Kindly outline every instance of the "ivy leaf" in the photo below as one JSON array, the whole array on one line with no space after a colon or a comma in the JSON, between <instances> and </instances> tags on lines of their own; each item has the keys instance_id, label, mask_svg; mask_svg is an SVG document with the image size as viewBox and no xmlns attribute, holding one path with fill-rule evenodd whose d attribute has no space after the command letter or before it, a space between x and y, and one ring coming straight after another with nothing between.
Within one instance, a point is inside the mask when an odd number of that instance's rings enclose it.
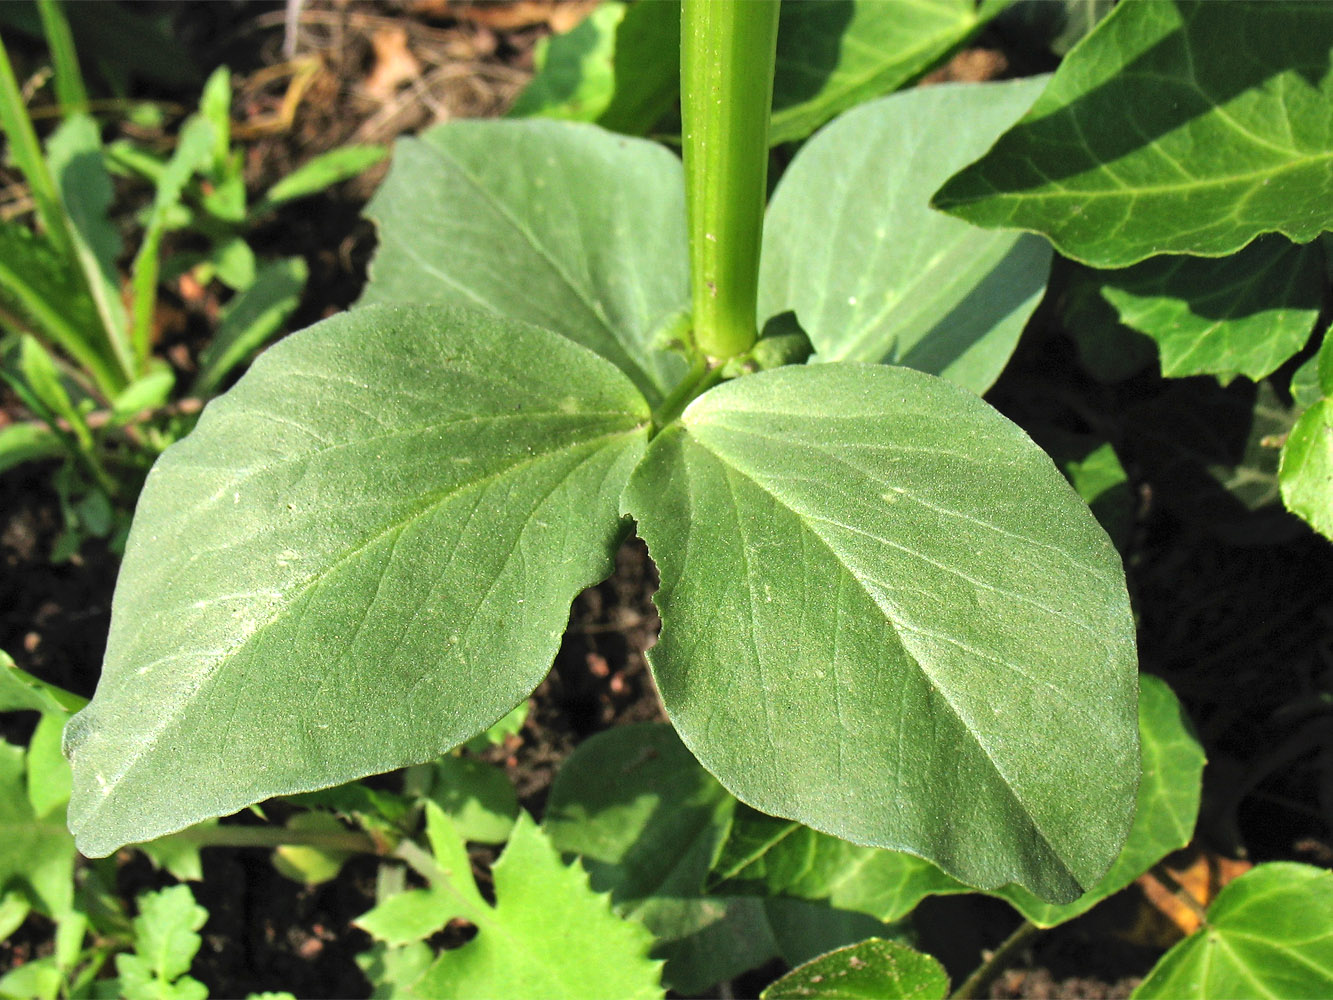
<instances>
[{"instance_id":1,"label":"ivy leaf","mask_svg":"<svg viewBox=\"0 0 1333 1000\"><path fill-rule=\"evenodd\" d=\"M695 760L669 725L642 724L617 727L584 741L562 767L551 790L545 824L554 845L563 852L579 854L595 891L609 891L617 913L646 925L657 942L652 955L666 960L663 981L677 992L694 995L780 955L792 965L884 929L865 915L802 900L703 894L704 879L738 804Z\"/></svg>"},{"instance_id":2,"label":"ivy leaf","mask_svg":"<svg viewBox=\"0 0 1333 1000\"><path fill-rule=\"evenodd\" d=\"M262 356L233 391L208 406L195 432L167 451L148 478L117 586L106 662L96 697L65 731L76 783L69 819L85 853L93 857L280 794L311 790L433 758L489 727L528 695L549 669L576 593L607 575L623 530L615 503L644 445L648 415L642 398L611 364L558 335L473 309L380 307L355 310L289 337Z\"/></svg>"},{"instance_id":3,"label":"ivy leaf","mask_svg":"<svg viewBox=\"0 0 1333 1000\"><path fill-rule=\"evenodd\" d=\"M1277 862L1257 866L1223 888L1209 908L1205 926L1169 950L1132 994L1136 1000L1188 997L1229 997L1238 1000L1266 1000L1273 997L1313 997L1333 994L1333 873L1307 865Z\"/></svg>"},{"instance_id":4,"label":"ivy leaf","mask_svg":"<svg viewBox=\"0 0 1333 1000\"><path fill-rule=\"evenodd\" d=\"M643 927L614 917L605 897L590 890L585 875L576 867L567 867L527 813L521 813L503 855L493 868L496 904L487 904L476 888L461 837L434 803L426 805L429 838L440 870L429 890L413 890L390 898L357 921L371 933L392 943L431 933L458 915L477 925L478 935L462 947L443 952L425 972L412 968L416 993L437 999L500 996L512 998L646 998L663 996L658 983L661 966L645 957L653 939ZM403 906L390 910L390 905L411 896L414 912L410 920Z\"/></svg>"},{"instance_id":5,"label":"ivy leaf","mask_svg":"<svg viewBox=\"0 0 1333 1000\"><path fill-rule=\"evenodd\" d=\"M1103 296L1116 308L1121 322L1158 342L1163 376L1215 375L1224 385L1239 374L1257 381L1271 373L1306 344L1319 316L1323 294L1323 253L1317 245L1298 247L1278 237L1264 237L1232 256L1216 259L1171 256L1154 258L1123 271L1101 272Z\"/></svg>"},{"instance_id":6,"label":"ivy leaf","mask_svg":"<svg viewBox=\"0 0 1333 1000\"><path fill-rule=\"evenodd\" d=\"M948 993L949 976L937 960L900 943L873 938L830 953L794 969L766 988L761 994L761 1000L911 1000L944 1000Z\"/></svg>"},{"instance_id":7,"label":"ivy leaf","mask_svg":"<svg viewBox=\"0 0 1333 1000\"><path fill-rule=\"evenodd\" d=\"M1045 234L1062 254L1098 267L1123 267L1162 253L1219 256L1237 251L1261 233L1278 232L1301 244L1333 226L1333 75L1329 71L1333 9L1322 3L1173 1L1120 3L1064 60L1034 108L981 159L952 178L935 196L935 206L981 226L1024 229ZM1239 59L1227 40L1244 39L1245 58Z\"/></svg>"},{"instance_id":8,"label":"ivy leaf","mask_svg":"<svg viewBox=\"0 0 1333 1000\"><path fill-rule=\"evenodd\" d=\"M1051 462L1022 431L963 389L911 369L844 363L780 368L724 383L692 402L678 422L658 434L627 488L622 508L633 514L659 568L662 636L649 658L668 713L687 746L742 802L855 842L918 853L969 884L985 888L1016 881L1051 901L1070 901L1105 874L1128 835L1138 777L1134 632L1119 558L1106 535Z\"/></svg>"},{"instance_id":9,"label":"ivy leaf","mask_svg":"<svg viewBox=\"0 0 1333 1000\"><path fill-rule=\"evenodd\" d=\"M562 334L608 358L625 372L654 404L684 375L685 363L678 355L657 350L654 340L658 326L687 305L689 296L683 172L679 159L658 144L615 135L577 122L527 121L455 121L397 143L391 172L365 211L378 226L379 244L362 304L431 302L479 306Z\"/></svg>"},{"instance_id":10,"label":"ivy leaf","mask_svg":"<svg viewBox=\"0 0 1333 1000\"><path fill-rule=\"evenodd\" d=\"M1001 84L932 86L903 92L850 110L804 145L776 188L766 219L761 260L759 317L763 319L792 308L821 360L846 360L900 364L943 377L982 394L999 374L1044 291L1052 254L1045 240L1021 234L982 230L929 209L929 195L948 175L984 152L1041 92L1045 77ZM888 17L915 8L878 4Z\"/></svg>"}]
</instances>

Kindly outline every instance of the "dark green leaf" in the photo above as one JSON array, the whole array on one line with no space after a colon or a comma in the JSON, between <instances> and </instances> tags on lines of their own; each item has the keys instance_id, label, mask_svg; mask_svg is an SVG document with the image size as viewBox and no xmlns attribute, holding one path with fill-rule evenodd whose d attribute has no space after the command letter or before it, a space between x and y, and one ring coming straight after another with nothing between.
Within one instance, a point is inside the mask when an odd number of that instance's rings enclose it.
<instances>
[{"instance_id":1,"label":"dark green leaf","mask_svg":"<svg viewBox=\"0 0 1333 1000\"><path fill-rule=\"evenodd\" d=\"M1235 255L1218 259L1171 256L1154 258L1126 270L1100 273L1103 296L1116 308L1122 323L1151 337L1159 346L1162 374L1170 378L1212 373L1224 384L1239 374L1255 380L1265 377L1305 346L1318 318L1323 298L1323 253L1317 245L1298 247L1279 237L1259 239Z\"/></svg>"},{"instance_id":2,"label":"dark green leaf","mask_svg":"<svg viewBox=\"0 0 1333 1000\"><path fill-rule=\"evenodd\" d=\"M518 801L514 787L502 769L470 757L447 755L430 765L434 772L431 787L426 794L448 815L461 836L470 841L495 844L504 842L508 837L519 811Z\"/></svg>"},{"instance_id":3,"label":"dark green leaf","mask_svg":"<svg viewBox=\"0 0 1333 1000\"><path fill-rule=\"evenodd\" d=\"M306 282L308 269L303 258L294 257L267 262L258 269L252 284L229 301L214 335L200 356L200 370L190 393L205 399L214 393L232 370L277 333L298 304Z\"/></svg>"},{"instance_id":4,"label":"dark green leaf","mask_svg":"<svg viewBox=\"0 0 1333 1000\"><path fill-rule=\"evenodd\" d=\"M861 943L843 948L798 967L769 986L761 993L761 1000L908 1000L944 1000L948 993L949 978L943 967L932 957L899 943L872 938Z\"/></svg>"},{"instance_id":5,"label":"dark green leaf","mask_svg":"<svg viewBox=\"0 0 1333 1000\"><path fill-rule=\"evenodd\" d=\"M627 53L618 53L617 38L619 26L630 9L658 7L662 4L631 5L612 0L600 5L569 31L539 41L534 56L536 74L509 109L508 117L545 117L594 122L609 104L616 89L615 66L640 72L651 68L651 64L626 62ZM669 60L675 53L665 52L660 55Z\"/></svg>"},{"instance_id":6,"label":"dark green leaf","mask_svg":"<svg viewBox=\"0 0 1333 1000\"><path fill-rule=\"evenodd\" d=\"M1018 429L967 391L910 369L847 363L779 368L727 382L692 402L679 421L657 436L621 502L635 517L661 573L662 638L649 657L667 710L687 746L743 802L859 843L919 853L970 884L987 887L1018 881L1051 900L1070 901L1101 877L1124 845L1138 781L1134 635L1119 557L1103 532L1048 458Z\"/></svg>"},{"instance_id":7,"label":"dark green leaf","mask_svg":"<svg viewBox=\"0 0 1333 1000\"><path fill-rule=\"evenodd\" d=\"M118 583L105 667L92 705L72 721L65 737L76 775L70 822L87 854L95 856L279 794L316 789L433 758L487 728L528 695L549 668L576 593L607 575L622 531L615 503L646 439L647 407L628 381L603 359L555 334L479 311L436 307L379 307L336 317L286 339L262 356L236 388L206 409L195 433L167 451L148 477Z\"/></svg>"},{"instance_id":8,"label":"dark green leaf","mask_svg":"<svg viewBox=\"0 0 1333 1000\"><path fill-rule=\"evenodd\" d=\"M899 364L942 376L981 394L997 377L1043 293L1050 264L1049 245L1033 236L982 230L929 209L929 195L949 174L985 151L1040 93L1045 78L992 85L943 85L905 91L850 111L805 144L779 183L766 218L760 280L760 320L792 308L821 360L848 360ZM911 7L876 4L894 15Z\"/></svg>"},{"instance_id":9,"label":"dark green leaf","mask_svg":"<svg viewBox=\"0 0 1333 1000\"><path fill-rule=\"evenodd\" d=\"M912 0L887 4L874 0L798 0L781 5L770 141L775 144L803 138L842 111L866 99L897 89L935 64L983 23L972 0Z\"/></svg>"},{"instance_id":10,"label":"dark green leaf","mask_svg":"<svg viewBox=\"0 0 1333 1000\"><path fill-rule=\"evenodd\" d=\"M651 402L657 402L685 371L679 356L657 351L651 341L659 323L688 304L683 174L679 159L655 143L627 138L577 123L526 120L499 122L457 121L396 144L392 171L366 211L378 224L380 243L362 303L440 302L478 306L558 332L605 356L624 370Z\"/></svg>"},{"instance_id":11,"label":"dark green leaf","mask_svg":"<svg viewBox=\"0 0 1333 1000\"><path fill-rule=\"evenodd\" d=\"M1238 1000L1321 997L1333 994L1333 873L1303 864L1277 862L1260 865L1224 887L1208 910L1207 924L1170 950L1131 995L1138 1000L1177 998L1234 998Z\"/></svg>"},{"instance_id":12,"label":"dark green leaf","mask_svg":"<svg viewBox=\"0 0 1333 1000\"><path fill-rule=\"evenodd\" d=\"M1066 57L1037 105L980 161L955 176L936 194L935 205L979 225L1026 229L1047 235L1064 255L1100 267L1122 267L1164 252L1219 256L1237 251L1261 233L1277 232L1304 243L1333 225L1333 75L1329 71L1333 8L1321 3L1176 0L1122 2ZM1231 42L1243 39L1243 59Z\"/></svg>"},{"instance_id":13,"label":"dark green leaf","mask_svg":"<svg viewBox=\"0 0 1333 1000\"><path fill-rule=\"evenodd\" d=\"M252 208L251 215L258 215L287 202L313 196L336 184L356 176L385 159L389 152L386 147L378 145L352 145L340 147L314 157L274 184Z\"/></svg>"}]
</instances>

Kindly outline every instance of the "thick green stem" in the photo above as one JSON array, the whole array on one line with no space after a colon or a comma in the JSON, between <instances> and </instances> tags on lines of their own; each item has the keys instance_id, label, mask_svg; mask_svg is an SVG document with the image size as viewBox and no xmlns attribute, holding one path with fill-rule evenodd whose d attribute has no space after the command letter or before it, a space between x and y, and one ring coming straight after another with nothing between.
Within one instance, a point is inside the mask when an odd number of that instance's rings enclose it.
<instances>
[{"instance_id":1,"label":"thick green stem","mask_svg":"<svg viewBox=\"0 0 1333 1000\"><path fill-rule=\"evenodd\" d=\"M748 351L757 338L756 315L758 265L766 191L768 135L777 35L779 0L683 0L682 11L681 92L695 342L707 356L724 361Z\"/></svg>"}]
</instances>

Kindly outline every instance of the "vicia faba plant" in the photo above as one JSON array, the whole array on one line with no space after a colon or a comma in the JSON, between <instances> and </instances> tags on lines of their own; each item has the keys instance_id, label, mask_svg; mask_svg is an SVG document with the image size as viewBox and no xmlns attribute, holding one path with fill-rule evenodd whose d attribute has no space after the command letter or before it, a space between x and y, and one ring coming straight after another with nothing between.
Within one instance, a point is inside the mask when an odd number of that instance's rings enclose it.
<instances>
[{"instance_id":1,"label":"vicia faba plant","mask_svg":"<svg viewBox=\"0 0 1333 1000\"><path fill-rule=\"evenodd\" d=\"M854 842L918 854L971 886L1021 885L1048 901L1070 902L1113 864L1129 832L1140 773L1134 632L1119 554L1045 452L977 396L995 380L1043 288L1050 252L1039 238L975 228L927 209L929 194L981 153L1042 94L1047 80L923 89L854 109L810 142L763 206L778 4L687 1L682 20L684 165L666 148L583 124L535 121L452 123L399 145L392 175L370 208L382 240L362 305L275 346L154 467L139 505L117 591L105 669L95 699L65 730L76 783L68 819L83 852L96 856L280 794L315 789L432 758L479 733L525 699L550 667L575 594L608 574L615 549L634 528L659 566L662 636L650 659L667 712L685 745L725 788L754 808Z\"/></svg>"}]
</instances>

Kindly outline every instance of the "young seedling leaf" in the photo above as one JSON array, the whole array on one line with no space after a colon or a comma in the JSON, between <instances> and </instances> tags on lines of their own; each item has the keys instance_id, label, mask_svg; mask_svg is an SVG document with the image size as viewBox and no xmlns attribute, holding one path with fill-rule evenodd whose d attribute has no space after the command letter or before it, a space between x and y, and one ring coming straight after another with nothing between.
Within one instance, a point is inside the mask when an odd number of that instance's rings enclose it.
<instances>
[{"instance_id":1,"label":"young seedling leaf","mask_svg":"<svg viewBox=\"0 0 1333 1000\"><path fill-rule=\"evenodd\" d=\"M1270 1000L1275 997L1318 997L1333 994L1333 873L1303 864L1277 862L1259 865L1223 888L1208 910L1207 924L1166 953L1131 996L1137 1000L1228 997L1238 1000Z\"/></svg>"},{"instance_id":2,"label":"young seedling leaf","mask_svg":"<svg viewBox=\"0 0 1333 1000\"><path fill-rule=\"evenodd\" d=\"M937 960L900 943L873 938L820 957L793 970L767 987L761 994L761 1000L921 1000L943 1000L948 995L949 977Z\"/></svg>"},{"instance_id":3,"label":"young seedling leaf","mask_svg":"<svg viewBox=\"0 0 1333 1000\"><path fill-rule=\"evenodd\" d=\"M156 892L140 895L137 900L139 914L133 920L134 952L116 956L116 966L120 979L120 988L126 1000L206 1000L208 991L204 984L186 975L202 941L197 932L208 918L208 911L197 905L189 886L177 885Z\"/></svg>"},{"instance_id":4,"label":"young seedling leaf","mask_svg":"<svg viewBox=\"0 0 1333 1000\"><path fill-rule=\"evenodd\" d=\"M630 1000L663 996L659 983L660 964L646 957L653 938L640 924L613 916L606 897L593 891L579 866L564 866L555 848L526 813L521 814L503 854L493 868L496 903L488 904L476 890L462 839L434 803L426 805L430 837L440 872L431 890L417 890L423 903L435 905L436 928L458 915L477 925L478 935L462 947L442 953L414 985L419 995L443 999L494 996L519 999L552 1000L601 997ZM391 897L359 922L375 935L378 924L371 917L398 897Z\"/></svg>"},{"instance_id":5,"label":"young seedling leaf","mask_svg":"<svg viewBox=\"0 0 1333 1000\"><path fill-rule=\"evenodd\" d=\"M1296 246L1280 237L1264 237L1234 255L1218 259L1171 256L1158 257L1121 271L1101 272L1103 297L1115 307L1122 323L1149 336L1159 344L1162 374L1170 378L1212 373L1224 384L1239 374L1257 381L1271 373L1306 344L1319 316L1323 294L1323 253L1317 245Z\"/></svg>"},{"instance_id":6,"label":"young seedling leaf","mask_svg":"<svg viewBox=\"0 0 1333 1000\"><path fill-rule=\"evenodd\" d=\"M251 216L257 216L288 202L313 196L340 182L351 179L385 159L389 151L382 145L350 145L340 147L314 157L273 185L251 209Z\"/></svg>"},{"instance_id":7,"label":"young seedling leaf","mask_svg":"<svg viewBox=\"0 0 1333 1000\"><path fill-rule=\"evenodd\" d=\"M784 5L780 18L770 138L772 144L802 139L841 112L867 99L896 89L929 68L981 26L986 18L970 0L924 0L908 4L889 4L868 0L836 3L797 3Z\"/></svg>"},{"instance_id":8,"label":"young seedling leaf","mask_svg":"<svg viewBox=\"0 0 1333 1000\"><path fill-rule=\"evenodd\" d=\"M263 355L232 392L207 407L195 432L167 451L148 477L118 582L107 656L96 697L65 733L76 779L69 824L92 857L279 794L316 789L433 758L485 729L527 696L550 667L575 594L608 574L623 530L615 502L644 446L648 416L643 399L612 365L561 336L477 310L436 307L368 307L326 321L286 339Z\"/></svg>"},{"instance_id":9,"label":"young seedling leaf","mask_svg":"<svg viewBox=\"0 0 1333 1000\"><path fill-rule=\"evenodd\" d=\"M689 302L682 167L676 157L657 144L614 135L590 125L536 120L499 122L456 121L397 144L391 173L366 210L378 226L380 242L362 304L434 302L474 305L560 333L608 358L626 372L651 403L657 403L685 372L680 356L655 349L656 326Z\"/></svg>"},{"instance_id":10,"label":"young seedling leaf","mask_svg":"<svg viewBox=\"0 0 1333 1000\"><path fill-rule=\"evenodd\" d=\"M935 206L981 226L1025 229L1047 235L1062 254L1098 267L1120 268L1164 252L1218 256L1237 251L1261 233L1279 232L1302 244L1333 225L1333 73L1329 72L1333 9L1325 4L1175 1L1122 3L1068 54L1034 108L979 161L952 178L935 196ZM1228 40L1244 39L1245 58L1239 60Z\"/></svg>"},{"instance_id":11,"label":"young seedling leaf","mask_svg":"<svg viewBox=\"0 0 1333 1000\"><path fill-rule=\"evenodd\" d=\"M859 843L919 853L967 883L984 888L1015 881L1054 901L1071 901L1106 872L1128 835L1138 777L1134 632L1119 557L1102 530L1047 457L1024 433L974 396L943 380L904 368L845 363L781 368L726 382L697 399L654 441L626 491L622 509L635 516L661 573L662 638L649 657L668 713L691 751L743 802Z\"/></svg>"},{"instance_id":12,"label":"young seedling leaf","mask_svg":"<svg viewBox=\"0 0 1333 1000\"><path fill-rule=\"evenodd\" d=\"M900 364L943 377L981 394L998 376L1045 289L1051 255L1048 243L1030 235L979 229L929 209L929 194L951 173L980 155L1040 95L1045 77L1000 84L932 86L895 94L848 112L804 145L779 183L766 216L760 274L760 320L793 309L821 361L846 360ZM880 5L893 17L913 8L900 5Z\"/></svg>"},{"instance_id":13,"label":"young seedling leaf","mask_svg":"<svg viewBox=\"0 0 1333 1000\"><path fill-rule=\"evenodd\" d=\"M508 837L519 812L518 800L513 784L502 769L472 757L451 755L443 757L427 766L433 773L427 796L448 815L461 836L470 841L494 844L503 843Z\"/></svg>"},{"instance_id":14,"label":"young seedling leaf","mask_svg":"<svg viewBox=\"0 0 1333 1000\"><path fill-rule=\"evenodd\" d=\"M203 399L213 395L231 372L278 332L299 303L307 278L308 268L303 258L294 257L265 263L256 272L254 282L228 302L216 331L200 358L200 370L191 390L192 395Z\"/></svg>"},{"instance_id":15,"label":"young seedling leaf","mask_svg":"<svg viewBox=\"0 0 1333 1000\"><path fill-rule=\"evenodd\" d=\"M40 679L18 668L8 654L0 650L0 711L18 711L29 710L66 716L87 704L86 699Z\"/></svg>"},{"instance_id":16,"label":"young seedling leaf","mask_svg":"<svg viewBox=\"0 0 1333 1000\"><path fill-rule=\"evenodd\" d=\"M703 894L704 876L726 833L736 801L698 764L669 725L620 726L583 742L560 770L548 801L546 827L557 850L579 854L595 891L609 891L617 913L645 924L657 942L653 955L666 960L663 983L679 992L693 996L778 956L793 964L883 930L875 919L803 900Z\"/></svg>"}]
</instances>

